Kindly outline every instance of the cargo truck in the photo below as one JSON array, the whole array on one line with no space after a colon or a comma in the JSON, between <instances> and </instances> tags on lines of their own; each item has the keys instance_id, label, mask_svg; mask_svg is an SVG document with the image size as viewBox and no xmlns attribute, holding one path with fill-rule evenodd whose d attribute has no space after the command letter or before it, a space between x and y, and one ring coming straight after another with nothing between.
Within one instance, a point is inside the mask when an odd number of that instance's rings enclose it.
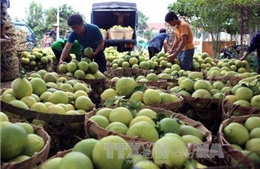
<instances>
[{"instance_id":1,"label":"cargo truck","mask_svg":"<svg viewBox=\"0 0 260 169\"><path fill-rule=\"evenodd\" d=\"M133 51L137 43L136 36L136 32L138 23L138 19L137 8L136 3L124 2L102 2L100 3L93 3L92 5L91 16L91 23L96 25L100 28L107 30L111 28L116 25L119 25L123 27L131 27L133 30L133 34L131 38L125 39L124 38L120 39L111 39L108 35L106 39L105 37L105 43L104 47L108 47L113 46L120 52L127 51Z\"/></svg>"}]
</instances>

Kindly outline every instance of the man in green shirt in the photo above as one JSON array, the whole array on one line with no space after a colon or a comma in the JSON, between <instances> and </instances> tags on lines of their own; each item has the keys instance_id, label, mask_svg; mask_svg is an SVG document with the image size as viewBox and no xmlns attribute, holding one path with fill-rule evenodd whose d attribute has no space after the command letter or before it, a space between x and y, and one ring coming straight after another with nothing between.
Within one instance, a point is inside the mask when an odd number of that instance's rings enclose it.
<instances>
[{"instance_id":1,"label":"man in green shirt","mask_svg":"<svg viewBox=\"0 0 260 169\"><path fill-rule=\"evenodd\" d=\"M51 45L52 50L56 57L56 60L59 61L60 59L61 54L63 49L65 46L67 42L67 39L61 39L59 40L58 40L52 43L52 47ZM81 59L83 55L82 51L81 50L81 46L79 42L78 41L74 41L73 45L69 53L69 54L73 54L75 55L77 60L80 61L81 61ZM70 56L66 57L65 62L67 62L67 63L71 61L72 57L69 55Z\"/></svg>"}]
</instances>

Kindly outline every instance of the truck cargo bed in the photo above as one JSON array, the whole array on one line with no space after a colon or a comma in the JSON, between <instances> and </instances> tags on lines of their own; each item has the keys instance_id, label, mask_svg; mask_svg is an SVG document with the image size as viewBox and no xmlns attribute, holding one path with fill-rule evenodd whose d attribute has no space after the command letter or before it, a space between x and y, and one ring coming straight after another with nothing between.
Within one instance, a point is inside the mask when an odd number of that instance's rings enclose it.
<instances>
[{"instance_id":1,"label":"truck cargo bed","mask_svg":"<svg viewBox=\"0 0 260 169\"><path fill-rule=\"evenodd\" d=\"M124 17L123 22L119 24L124 27L129 27L129 26L134 30L132 39L105 39L105 47L114 46L116 46L118 51L120 52L133 50L137 42L136 39L136 31L138 22L138 18L137 11L136 3L124 2L103 2L99 3L93 3L92 6L91 19L91 23L95 24L95 25L99 26L99 28L105 29L107 30L111 28L115 25L119 25L118 18L117 14L115 13L123 14L127 13L127 16Z\"/></svg>"}]
</instances>

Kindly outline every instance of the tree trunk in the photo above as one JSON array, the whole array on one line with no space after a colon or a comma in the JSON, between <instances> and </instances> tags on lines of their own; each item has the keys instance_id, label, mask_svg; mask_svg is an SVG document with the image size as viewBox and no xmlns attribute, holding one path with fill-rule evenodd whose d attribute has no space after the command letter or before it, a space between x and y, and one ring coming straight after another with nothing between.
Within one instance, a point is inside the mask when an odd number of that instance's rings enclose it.
<instances>
[{"instance_id":1,"label":"tree trunk","mask_svg":"<svg viewBox=\"0 0 260 169\"><path fill-rule=\"evenodd\" d=\"M240 9L240 43L243 44L244 29L244 18L243 20L244 16L244 7L243 5Z\"/></svg>"},{"instance_id":2,"label":"tree trunk","mask_svg":"<svg viewBox=\"0 0 260 169\"><path fill-rule=\"evenodd\" d=\"M213 56L211 57L215 58L216 58L216 57L219 53L221 45L220 37L220 33L215 33L216 34L216 38L215 39L214 34L212 31L211 33L212 40L212 44Z\"/></svg>"}]
</instances>

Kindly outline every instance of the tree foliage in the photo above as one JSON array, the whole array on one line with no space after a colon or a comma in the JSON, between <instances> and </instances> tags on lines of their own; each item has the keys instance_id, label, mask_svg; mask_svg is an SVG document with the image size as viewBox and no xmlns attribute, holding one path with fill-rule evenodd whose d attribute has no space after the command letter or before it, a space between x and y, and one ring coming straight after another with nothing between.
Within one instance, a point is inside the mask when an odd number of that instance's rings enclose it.
<instances>
[{"instance_id":1,"label":"tree foliage","mask_svg":"<svg viewBox=\"0 0 260 169\"><path fill-rule=\"evenodd\" d=\"M41 4L38 4L35 2L33 0L29 6L28 10L26 9L25 11L27 15L24 21L26 23L32 28L38 39L42 37L41 36L44 30L44 20L43 16L44 12L43 8Z\"/></svg>"},{"instance_id":2,"label":"tree foliage","mask_svg":"<svg viewBox=\"0 0 260 169\"><path fill-rule=\"evenodd\" d=\"M140 36L141 35L144 33L145 29L149 28L148 27L147 21L149 18L150 17L146 17L142 12L138 10L137 13L138 11L138 25L137 32Z\"/></svg>"},{"instance_id":3,"label":"tree foliage","mask_svg":"<svg viewBox=\"0 0 260 169\"><path fill-rule=\"evenodd\" d=\"M152 28L149 30L145 30L143 34L145 38L149 41L155 36L155 33L153 32L155 29L156 28Z\"/></svg>"},{"instance_id":4,"label":"tree foliage","mask_svg":"<svg viewBox=\"0 0 260 169\"><path fill-rule=\"evenodd\" d=\"M173 11L177 14L183 15L189 17L192 26L197 28L201 28L210 34L213 42L213 49L215 54L219 51L220 45L219 41L220 41L219 33L224 31L233 35L237 33L241 34L241 37L243 37L243 34L250 32L251 29L259 28L259 21L258 23L260 12L260 4L259 0L176 0L178 1L172 4L169 4L168 9ZM240 42L243 42L242 38Z\"/></svg>"},{"instance_id":5,"label":"tree foliage","mask_svg":"<svg viewBox=\"0 0 260 169\"><path fill-rule=\"evenodd\" d=\"M50 31L52 28L53 24L57 23L57 7L51 7L47 9L43 9L42 5L37 3L33 0L30 4L28 9L25 9L26 14L26 18L24 19L19 19L22 21L26 23L32 28L38 39L39 40L43 38L43 34ZM72 8L73 7L66 5L68 4L62 4L64 5L60 5L59 20L59 27L60 31L59 32L62 37L64 35L66 30L70 29L68 25L67 24L67 19L70 15L79 13ZM84 20L85 16L81 14ZM17 17L16 19L18 21L19 21Z\"/></svg>"},{"instance_id":6,"label":"tree foliage","mask_svg":"<svg viewBox=\"0 0 260 169\"><path fill-rule=\"evenodd\" d=\"M65 35L66 30L70 30L70 28L67 24L67 19L70 15L79 13L75 11L72 7L67 5L68 4L63 4L65 5L60 6L59 11L59 31L61 36ZM46 26L45 31L47 32L51 30L53 25L53 24L57 23L57 8L55 7L51 7L45 11L45 24Z\"/></svg>"}]
</instances>

